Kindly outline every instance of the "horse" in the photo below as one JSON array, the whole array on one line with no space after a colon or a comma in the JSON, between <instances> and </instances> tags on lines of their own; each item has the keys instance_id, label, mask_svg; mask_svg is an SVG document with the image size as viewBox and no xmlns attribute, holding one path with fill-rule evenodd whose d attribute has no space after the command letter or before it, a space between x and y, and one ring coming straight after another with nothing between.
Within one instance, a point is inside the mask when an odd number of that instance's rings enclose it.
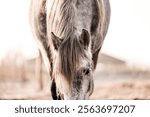
<instances>
[{"instance_id":1,"label":"horse","mask_svg":"<svg viewBox=\"0 0 150 117\"><path fill-rule=\"evenodd\" d=\"M96 67L98 56L104 41L108 29L110 18L110 7L109 0L31 0L30 7L30 11L29 15L31 29L38 47L41 53L46 67L49 73L51 80L51 95L54 100L80 100L89 99L89 98L93 92L94 88L94 81L93 74Z\"/></svg>"}]
</instances>

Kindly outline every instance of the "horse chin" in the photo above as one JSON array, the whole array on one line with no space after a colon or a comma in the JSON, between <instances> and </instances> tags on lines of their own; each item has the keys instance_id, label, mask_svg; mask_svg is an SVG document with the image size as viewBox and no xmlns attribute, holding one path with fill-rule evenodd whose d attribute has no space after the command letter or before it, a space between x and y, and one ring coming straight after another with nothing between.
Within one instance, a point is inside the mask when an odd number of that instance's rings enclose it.
<instances>
[{"instance_id":1,"label":"horse chin","mask_svg":"<svg viewBox=\"0 0 150 117\"><path fill-rule=\"evenodd\" d=\"M64 100L64 95L63 94L59 94L60 100Z\"/></svg>"}]
</instances>

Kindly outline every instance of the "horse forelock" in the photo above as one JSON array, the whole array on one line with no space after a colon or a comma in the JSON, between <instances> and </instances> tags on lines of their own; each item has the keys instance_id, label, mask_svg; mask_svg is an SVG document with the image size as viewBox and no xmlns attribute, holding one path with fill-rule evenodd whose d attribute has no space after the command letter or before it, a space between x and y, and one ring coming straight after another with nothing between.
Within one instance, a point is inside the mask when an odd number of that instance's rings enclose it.
<instances>
[{"instance_id":1,"label":"horse forelock","mask_svg":"<svg viewBox=\"0 0 150 117\"><path fill-rule=\"evenodd\" d=\"M85 51L82 47L78 39L76 38L70 38L66 40L65 40L62 44L59 49L59 62L60 60L59 65L60 63L59 68L59 69L62 75L65 75L63 76L68 79L65 80L71 81L74 77L77 71L79 66L80 66L82 60L84 59L88 59L88 56Z\"/></svg>"}]
</instances>

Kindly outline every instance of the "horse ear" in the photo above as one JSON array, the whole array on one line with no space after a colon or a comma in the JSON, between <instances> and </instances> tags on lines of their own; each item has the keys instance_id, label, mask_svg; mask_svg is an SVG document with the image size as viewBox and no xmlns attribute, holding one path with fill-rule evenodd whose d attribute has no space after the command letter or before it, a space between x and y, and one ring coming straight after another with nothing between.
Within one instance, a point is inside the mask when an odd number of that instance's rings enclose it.
<instances>
[{"instance_id":1,"label":"horse ear","mask_svg":"<svg viewBox=\"0 0 150 117\"><path fill-rule=\"evenodd\" d=\"M80 36L80 41L81 45L83 45L86 50L89 46L90 40L90 36L88 31L84 29L82 29L81 38Z\"/></svg>"},{"instance_id":2,"label":"horse ear","mask_svg":"<svg viewBox=\"0 0 150 117\"><path fill-rule=\"evenodd\" d=\"M62 42L62 39L58 37L52 32L51 33L51 38L53 42L54 47L57 51L60 46Z\"/></svg>"}]
</instances>

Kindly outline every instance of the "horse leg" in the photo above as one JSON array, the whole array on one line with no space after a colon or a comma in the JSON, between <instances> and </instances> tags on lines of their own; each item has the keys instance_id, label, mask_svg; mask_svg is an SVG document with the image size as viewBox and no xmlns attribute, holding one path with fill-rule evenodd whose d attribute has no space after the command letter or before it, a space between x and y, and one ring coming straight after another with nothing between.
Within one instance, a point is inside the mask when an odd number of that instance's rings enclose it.
<instances>
[{"instance_id":1,"label":"horse leg","mask_svg":"<svg viewBox=\"0 0 150 117\"><path fill-rule=\"evenodd\" d=\"M51 93L53 100L61 100L61 96L57 93L57 89L56 84L54 80L52 80L51 87Z\"/></svg>"},{"instance_id":2,"label":"horse leg","mask_svg":"<svg viewBox=\"0 0 150 117\"><path fill-rule=\"evenodd\" d=\"M39 89L40 91L43 90L44 86L43 84L42 71L42 57L41 52L39 49L38 52L39 54L37 60L36 58L35 72L35 76L37 84L38 91Z\"/></svg>"},{"instance_id":3,"label":"horse leg","mask_svg":"<svg viewBox=\"0 0 150 117\"><path fill-rule=\"evenodd\" d=\"M93 54L92 61L93 59L94 71L95 69L97 64L98 56L99 52L101 48L100 48Z\"/></svg>"}]
</instances>

